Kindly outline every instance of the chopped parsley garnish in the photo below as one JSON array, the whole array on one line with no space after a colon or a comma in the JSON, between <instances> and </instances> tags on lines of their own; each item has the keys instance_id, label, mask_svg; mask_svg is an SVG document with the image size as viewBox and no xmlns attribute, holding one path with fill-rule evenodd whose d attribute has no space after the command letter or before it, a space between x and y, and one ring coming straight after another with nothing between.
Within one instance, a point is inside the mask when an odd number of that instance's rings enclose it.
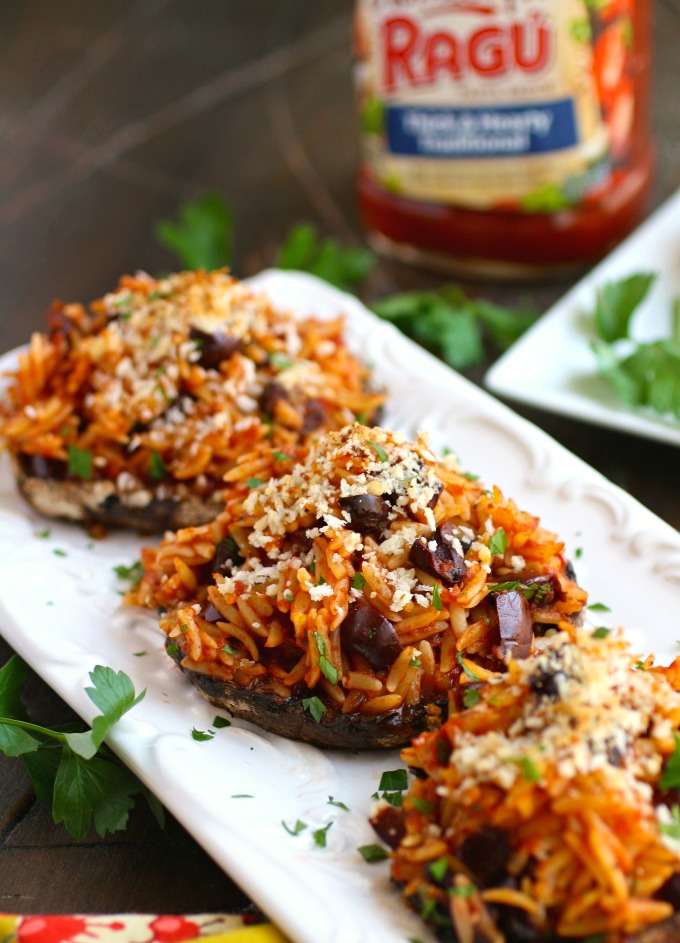
<instances>
[{"instance_id":1,"label":"chopped parsley garnish","mask_svg":"<svg viewBox=\"0 0 680 943\"><path fill-rule=\"evenodd\" d=\"M401 791L387 791L382 794L381 798L383 799L391 805L398 808L402 807L403 803L403 795Z\"/></svg>"},{"instance_id":2,"label":"chopped parsley garnish","mask_svg":"<svg viewBox=\"0 0 680 943\"><path fill-rule=\"evenodd\" d=\"M507 538L505 530L501 527L493 534L489 543L489 550L492 555L500 555L505 553L507 546Z\"/></svg>"},{"instance_id":3,"label":"chopped parsley garnish","mask_svg":"<svg viewBox=\"0 0 680 943\"><path fill-rule=\"evenodd\" d=\"M436 611L442 611L443 605L439 592L439 586L436 582L433 587L432 596L432 602L433 606Z\"/></svg>"},{"instance_id":4,"label":"chopped parsley garnish","mask_svg":"<svg viewBox=\"0 0 680 943\"><path fill-rule=\"evenodd\" d=\"M287 369L293 366L294 361L288 356L280 352L275 351L269 354L269 361L271 365L276 367L279 369Z\"/></svg>"},{"instance_id":5,"label":"chopped parsley garnish","mask_svg":"<svg viewBox=\"0 0 680 943\"><path fill-rule=\"evenodd\" d=\"M281 823L284 828L290 835L295 836L299 835L303 831L308 828L307 824L298 819L295 824L291 829L282 819Z\"/></svg>"},{"instance_id":6,"label":"chopped parsley garnish","mask_svg":"<svg viewBox=\"0 0 680 943\"><path fill-rule=\"evenodd\" d=\"M510 761L519 766L525 779L530 782L539 782L541 778L541 773L537 766L529 757L523 756L514 758Z\"/></svg>"},{"instance_id":7,"label":"chopped parsley garnish","mask_svg":"<svg viewBox=\"0 0 680 943\"><path fill-rule=\"evenodd\" d=\"M350 810L346 804L338 800L335 800L333 796L328 796L328 804L335 806L345 811L349 812Z\"/></svg>"},{"instance_id":8,"label":"chopped parsley garnish","mask_svg":"<svg viewBox=\"0 0 680 943\"><path fill-rule=\"evenodd\" d=\"M437 882L441 883L444 879L447 873L449 864L447 857L444 856L429 864L429 869L430 873Z\"/></svg>"},{"instance_id":9,"label":"chopped parsley garnish","mask_svg":"<svg viewBox=\"0 0 680 943\"><path fill-rule=\"evenodd\" d=\"M659 829L662 833L671 837L677 840L680 840L680 809L677 805L673 805L671 809L671 815L674 821L671 823L659 823Z\"/></svg>"},{"instance_id":10,"label":"chopped parsley garnish","mask_svg":"<svg viewBox=\"0 0 680 943\"><path fill-rule=\"evenodd\" d=\"M147 655L147 651L146 650L142 650L142 651L135 652L132 654L136 657L141 657Z\"/></svg>"},{"instance_id":11,"label":"chopped parsley garnish","mask_svg":"<svg viewBox=\"0 0 680 943\"><path fill-rule=\"evenodd\" d=\"M68 475L73 478L78 478L82 480L91 480L93 475L93 460L91 451L86 449L81 449L75 446L70 445L67 447L68 457Z\"/></svg>"},{"instance_id":12,"label":"chopped parsley garnish","mask_svg":"<svg viewBox=\"0 0 680 943\"><path fill-rule=\"evenodd\" d=\"M287 602L292 603L294 600L293 594L289 592L285 592L284 594L284 598Z\"/></svg>"},{"instance_id":13,"label":"chopped parsley garnish","mask_svg":"<svg viewBox=\"0 0 680 943\"><path fill-rule=\"evenodd\" d=\"M318 724L328 709L326 707L318 697L314 696L314 697L302 699L302 703L303 709L307 710Z\"/></svg>"},{"instance_id":14,"label":"chopped parsley garnish","mask_svg":"<svg viewBox=\"0 0 680 943\"><path fill-rule=\"evenodd\" d=\"M141 561L137 561L130 565L131 566L118 565L113 568L114 572L119 579L131 581L130 582L135 585L142 579L144 573L144 568Z\"/></svg>"},{"instance_id":15,"label":"chopped parsley garnish","mask_svg":"<svg viewBox=\"0 0 680 943\"><path fill-rule=\"evenodd\" d=\"M576 559L580 559L581 558L583 554L583 549L580 547L576 547L574 555Z\"/></svg>"},{"instance_id":16,"label":"chopped parsley garnish","mask_svg":"<svg viewBox=\"0 0 680 943\"><path fill-rule=\"evenodd\" d=\"M159 480L165 477L166 473L166 466L160 454L156 451L152 451L149 464L149 473L151 478L155 480Z\"/></svg>"},{"instance_id":17,"label":"chopped parsley garnish","mask_svg":"<svg viewBox=\"0 0 680 943\"><path fill-rule=\"evenodd\" d=\"M202 742L211 740L215 737L215 733L211 730L205 731L201 731L194 727L191 732L192 739L198 742Z\"/></svg>"},{"instance_id":18,"label":"chopped parsley garnish","mask_svg":"<svg viewBox=\"0 0 680 943\"><path fill-rule=\"evenodd\" d=\"M231 726L231 721L221 716L217 715L213 718L212 726L218 729L225 728Z\"/></svg>"},{"instance_id":19,"label":"chopped parsley garnish","mask_svg":"<svg viewBox=\"0 0 680 943\"><path fill-rule=\"evenodd\" d=\"M467 472L462 472L461 475L466 479L472 482L478 481L480 476L473 473Z\"/></svg>"},{"instance_id":20,"label":"chopped parsley garnish","mask_svg":"<svg viewBox=\"0 0 680 943\"><path fill-rule=\"evenodd\" d=\"M477 705L480 700L480 694L478 690L474 688L469 688L469 686L465 686L466 688L463 693L463 703L465 708L471 708Z\"/></svg>"},{"instance_id":21,"label":"chopped parsley garnish","mask_svg":"<svg viewBox=\"0 0 680 943\"><path fill-rule=\"evenodd\" d=\"M171 644L166 647L166 649L167 653L172 656L172 655L176 654L179 650L179 646L175 644Z\"/></svg>"},{"instance_id":22,"label":"chopped parsley garnish","mask_svg":"<svg viewBox=\"0 0 680 943\"><path fill-rule=\"evenodd\" d=\"M448 891L449 896L456 897L469 897L474 895L477 891L477 886L471 883L469 884L451 886Z\"/></svg>"},{"instance_id":23,"label":"chopped parsley garnish","mask_svg":"<svg viewBox=\"0 0 680 943\"><path fill-rule=\"evenodd\" d=\"M409 666L416 668L420 668L421 666L421 661L418 657L414 657L409 661Z\"/></svg>"},{"instance_id":24,"label":"chopped parsley garnish","mask_svg":"<svg viewBox=\"0 0 680 943\"><path fill-rule=\"evenodd\" d=\"M432 802L418 797L411 797L411 804L415 809L423 814L430 814L434 809L436 805Z\"/></svg>"},{"instance_id":25,"label":"chopped parsley garnish","mask_svg":"<svg viewBox=\"0 0 680 943\"><path fill-rule=\"evenodd\" d=\"M596 602L588 605L587 608L589 611L598 612L611 612L610 607L600 602Z\"/></svg>"},{"instance_id":26,"label":"chopped parsley garnish","mask_svg":"<svg viewBox=\"0 0 680 943\"><path fill-rule=\"evenodd\" d=\"M366 582L366 580L362 573L355 573L352 582L353 587L357 590L362 590Z\"/></svg>"},{"instance_id":27,"label":"chopped parsley garnish","mask_svg":"<svg viewBox=\"0 0 680 943\"><path fill-rule=\"evenodd\" d=\"M230 655L235 655L235 651L234 650L229 643L224 643L222 646L221 650L226 653Z\"/></svg>"},{"instance_id":28,"label":"chopped parsley garnish","mask_svg":"<svg viewBox=\"0 0 680 943\"><path fill-rule=\"evenodd\" d=\"M293 461L295 457L280 451L275 451L271 454L276 461Z\"/></svg>"},{"instance_id":29,"label":"chopped parsley garnish","mask_svg":"<svg viewBox=\"0 0 680 943\"><path fill-rule=\"evenodd\" d=\"M404 769L394 769L396 770L386 771L382 773L379 785L379 791L393 791L398 790L402 791L407 789L408 783L407 771Z\"/></svg>"},{"instance_id":30,"label":"chopped parsley garnish","mask_svg":"<svg viewBox=\"0 0 680 943\"><path fill-rule=\"evenodd\" d=\"M327 656L327 648L324 638L317 632L312 633L319 655L318 664L323 675L332 684L337 684L339 675L337 670Z\"/></svg>"},{"instance_id":31,"label":"chopped parsley garnish","mask_svg":"<svg viewBox=\"0 0 680 943\"><path fill-rule=\"evenodd\" d=\"M51 530L49 528L42 531L38 531L34 532L34 536L41 539L45 539L49 538L51 534Z\"/></svg>"},{"instance_id":32,"label":"chopped parsley garnish","mask_svg":"<svg viewBox=\"0 0 680 943\"><path fill-rule=\"evenodd\" d=\"M52 551L54 555L60 557L67 557L68 553L62 549L56 548Z\"/></svg>"},{"instance_id":33,"label":"chopped parsley garnish","mask_svg":"<svg viewBox=\"0 0 680 943\"><path fill-rule=\"evenodd\" d=\"M315 845L325 848L327 844L327 836L329 829L332 827L333 823L332 821L325 826L314 831L312 835Z\"/></svg>"},{"instance_id":34,"label":"chopped parsley garnish","mask_svg":"<svg viewBox=\"0 0 680 943\"><path fill-rule=\"evenodd\" d=\"M256 488L265 483L265 480L257 477L252 477L246 480L246 486L251 489Z\"/></svg>"},{"instance_id":35,"label":"chopped parsley garnish","mask_svg":"<svg viewBox=\"0 0 680 943\"><path fill-rule=\"evenodd\" d=\"M674 740L675 744L674 751L666 762L659 783L659 789L663 790L670 789L680 789L680 736L674 732Z\"/></svg>"},{"instance_id":36,"label":"chopped parsley garnish","mask_svg":"<svg viewBox=\"0 0 680 943\"><path fill-rule=\"evenodd\" d=\"M357 850L364 860L366 862L370 864L380 862L385 860L389 857L387 851L381 846L377 844L370 844L357 847Z\"/></svg>"},{"instance_id":37,"label":"chopped parsley garnish","mask_svg":"<svg viewBox=\"0 0 680 943\"><path fill-rule=\"evenodd\" d=\"M457 652L456 657L463 670L468 677L472 680L478 682L482 680L479 676L475 675L469 668L466 663L464 657L461 652Z\"/></svg>"},{"instance_id":38,"label":"chopped parsley garnish","mask_svg":"<svg viewBox=\"0 0 680 943\"><path fill-rule=\"evenodd\" d=\"M592 632L592 638L599 639L606 639L611 632L611 629L606 627L599 627Z\"/></svg>"},{"instance_id":39,"label":"chopped parsley garnish","mask_svg":"<svg viewBox=\"0 0 680 943\"><path fill-rule=\"evenodd\" d=\"M355 416L356 422L362 425L367 425L368 415L366 411L362 411Z\"/></svg>"},{"instance_id":40,"label":"chopped parsley garnish","mask_svg":"<svg viewBox=\"0 0 680 943\"><path fill-rule=\"evenodd\" d=\"M488 587L488 593L511 591L520 587L521 585L520 581L516 580L510 580L491 585Z\"/></svg>"},{"instance_id":41,"label":"chopped parsley garnish","mask_svg":"<svg viewBox=\"0 0 680 943\"><path fill-rule=\"evenodd\" d=\"M308 569L311 575L315 575L316 566L316 562L313 558L308 565Z\"/></svg>"},{"instance_id":42,"label":"chopped parsley garnish","mask_svg":"<svg viewBox=\"0 0 680 943\"><path fill-rule=\"evenodd\" d=\"M387 454L383 448L372 441L369 441L369 445L374 451L378 457L381 463L387 462L388 459Z\"/></svg>"}]
</instances>

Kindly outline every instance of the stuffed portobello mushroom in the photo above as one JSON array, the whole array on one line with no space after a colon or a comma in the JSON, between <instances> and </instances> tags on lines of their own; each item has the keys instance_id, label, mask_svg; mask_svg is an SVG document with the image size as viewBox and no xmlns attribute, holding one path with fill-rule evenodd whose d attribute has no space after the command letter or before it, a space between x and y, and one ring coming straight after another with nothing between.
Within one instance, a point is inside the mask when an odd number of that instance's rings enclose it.
<instances>
[{"instance_id":1,"label":"stuffed portobello mushroom","mask_svg":"<svg viewBox=\"0 0 680 943\"><path fill-rule=\"evenodd\" d=\"M489 492L461 472L450 458L439 462L423 439L413 444L395 433L356 424L318 439L303 460L271 475L279 463L269 449L255 452L228 474L233 486L224 514L207 526L183 530L143 553L145 576L128 601L163 608L168 651L205 697L271 731L320 745L354 749L401 746L419 731L437 726L450 707L466 696L460 679L474 677L477 682L503 674L507 657L525 658L548 628L576 622L587 597L569 575L561 542L495 488Z\"/></svg>"},{"instance_id":2,"label":"stuffed portobello mushroom","mask_svg":"<svg viewBox=\"0 0 680 943\"><path fill-rule=\"evenodd\" d=\"M55 303L49 313L47 334L34 334L27 349L20 354L0 408L0 440L10 452L20 492L36 509L47 516L152 531L195 525L212 520L224 506L224 475L241 455L264 443L285 452L330 429L342 427L359 415L374 419L384 397L370 388L368 371L346 348L343 318L326 321L296 318L274 308L268 298L220 271L179 273L157 281L145 275L123 277L117 289L89 305Z\"/></svg>"},{"instance_id":3,"label":"stuffed portobello mushroom","mask_svg":"<svg viewBox=\"0 0 680 943\"><path fill-rule=\"evenodd\" d=\"M417 775L398 809L381 802L373 812L373 826L391 848L391 877L402 889L406 903L420 911L442 941L558 943L677 943L680 931L680 658L667 668L654 668L651 659L639 660L615 632L572 629L536 640L534 654L527 660L510 659L507 673L475 687L475 704L452 715L439 731L420 735L401 756Z\"/></svg>"}]
</instances>

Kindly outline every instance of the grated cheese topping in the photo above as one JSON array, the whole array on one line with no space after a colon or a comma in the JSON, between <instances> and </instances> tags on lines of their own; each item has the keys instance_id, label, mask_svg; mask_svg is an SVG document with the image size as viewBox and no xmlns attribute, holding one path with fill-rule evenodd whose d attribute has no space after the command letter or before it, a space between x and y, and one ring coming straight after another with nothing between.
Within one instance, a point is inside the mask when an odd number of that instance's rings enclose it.
<instances>
[{"instance_id":1,"label":"grated cheese topping","mask_svg":"<svg viewBox=\"0 0 680 943\"><path fill-rule=\"evenodd\" d=\"M521 710L505 730L493 730L479 735L454 727L450 765L455 769L457 784L453 796L482 783L492 783L509 790L523 775L546 783L555 773L566 781L598 771L611 787L632 798L649 801L665 760L674 750L673 733L680 723L680 696L661 673L636 669L637 660L619 638L595 638L582 632L576 645L566 633L558 633L536 641L536 654L527 660L514 662L509 675L491 683L483 703L472 710L487 711L495 703L506 703L507 693Z\"/></svg>"}]
</instances>

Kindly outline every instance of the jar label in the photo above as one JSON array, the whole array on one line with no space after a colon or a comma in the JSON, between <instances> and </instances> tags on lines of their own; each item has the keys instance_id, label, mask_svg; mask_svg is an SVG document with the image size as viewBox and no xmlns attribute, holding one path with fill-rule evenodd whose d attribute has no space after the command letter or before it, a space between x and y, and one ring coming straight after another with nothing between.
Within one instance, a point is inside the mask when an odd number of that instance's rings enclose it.
<instances>
[{"instance_id":1,"label":"jar label","mask_svg":"<svg viewBox=\"0 0 680 943\"><path fill-rule=\"evenodd\" d=\"M357 71L363 162L379 185L398 195L473 208L547 212L577 205L609 185L614 163L627 152L633 116L633 90L625 70L630 55L632 0L359 0L356 17Z\"/></svg>"}]
</instances>

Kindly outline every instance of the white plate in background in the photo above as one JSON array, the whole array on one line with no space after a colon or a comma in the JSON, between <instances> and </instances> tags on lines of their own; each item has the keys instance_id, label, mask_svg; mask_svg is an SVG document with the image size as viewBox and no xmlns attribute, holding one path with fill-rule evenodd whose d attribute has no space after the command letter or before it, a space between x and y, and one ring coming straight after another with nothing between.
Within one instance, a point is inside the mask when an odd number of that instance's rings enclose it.
<instances>
[{"instance_id":1,"label":"white plate in background","mask_svg":"<svg viewBox=\"0 0 680 943\"><path fill-rule=\"evenodd\" d=\"M19 497L4 456L0 466L0 632L25 659L88 723L96 712L85 692L89 673L98 662L126 672L147 697L113 729L108 742L213 857L296 943L401 943L410 938L435 940L416 914L407 911L389 880L387 864L367 865L355 849L376 840L366 818L382 771L402 765L397 751L353 754L319 749L270 735L241 720L217 732L213 741L197 743L191 737L192 728L209 729L216 712L180 674L163 650L163 636L152 613L122 608L113 566L137 560L142 541L132 534L116 533L94 544L80 528L42 519ZM418 429L430 430L434 448L453 447L465 468L478 473L487 484L495 483L563 537L576 564L580 582L591 591L591 599L611 606L608 624L624 624L641 652L653 649L668 659L675 653L680 582L680 534L550 438L369 313L357 300L308 275L268 271L253 281L278 303L302 315L332 316L345 312L350 346L374 364L377 381L387 386L389 395L385 424L414 436ZM332 821L326 849L314 847L310 832ZM298 818L310 827L295 838L283 830L282 820L292 826ZM15 363L15 352L0 359L0 372ZM329 795L349 805L350 813L328 804ZM35 536L49 527L48 539Z\"/></svg>"},{"instance_id":2,"label":"white plate in background","mask_svg":"<svg viewBox=\"0 0 680 943\"><path fill-rule=\"evenodd\" d=\"M670 335L672 298L680 296L680 195L680 190L561 299L493 365L484 378L485 385L497 394L538 408L680 446L680 420L661 415L652 410L627 407L616 395L608 381L598 375L596 358L589 346L594 336L588 318L593 309L597 288L607 282L641 272L656 272L658 277L647 297L634 315L631 332L638 341L649 341Z\"/></svg>"}]
</instances>

